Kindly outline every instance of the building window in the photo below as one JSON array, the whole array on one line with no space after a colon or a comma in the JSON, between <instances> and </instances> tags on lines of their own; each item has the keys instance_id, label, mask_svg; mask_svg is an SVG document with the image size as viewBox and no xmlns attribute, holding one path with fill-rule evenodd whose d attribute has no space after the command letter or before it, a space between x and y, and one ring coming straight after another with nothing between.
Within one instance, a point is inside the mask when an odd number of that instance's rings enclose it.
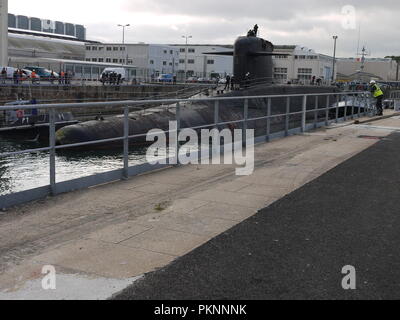
<instances>
[{"instance_id":1,"label":"building window","mask_svg":"<svg viewBox=\"0 0 400 320\"><path fill-rule=\"evenodd\" d=\"M280 73L287 74L288 70L288 68L274 68L274 73Z\"/></svg>"},{"instance_id":2,"label":"building window","mask_svg":"<svg viewBox=\"0 0 400 320\"><path fill-rule=\"evenodd\" d=\"M120 47L120 51L125 51L125 47Z\"/></svg>"},{"instance_id":3,"label":"building window","mask_svg":"<svg viewBox=\"0 0 400 320\"><path fill-rule=\"evenodd\" d=\"M119 62L124 64L125 63L125 59L120 59Z\"/></svg>"},{"instance_id":4,"label":"building window","mask_svg":"<svg viewBox=\"0 0 400 320\"><path fill-rule=\"evenodd\" d=\"M104 62L104 59L103 58L99 58L98 61L99 62Z\"/></svg>"},{"instance_id":5,"label":"building window","mask_svg":"<svg viewBox=\"0 0 400 320\"><path fill-rule=\"evenodd\" d=\"M117 47L113 47L113 51L118 51L120 49Z\"/></svg>"},{"instance_id":6,"label":"building window","mask_svg":"<svg viewBox=\"0 0 400 320\"><path fill-rule=\"evenodd\" d=\"M300 80L311 80L312 76L311 78L311 75L300 75L299 73L298 78Z\"/></svg>"},{"instance_id":7,"label":"building window","mask_svg":"<svg viewBox=\"0 0 400 320\"><path fill-rule=\"evenodd\" d=\"M92 49L93 51L97 51L97 47L95 46L93 46Z\"/></svg>"},{"instance_id":8,"label":"building window","mask_svg":"<svg viewBox=\"0 0 400 320\"><path fill-rule=\"evenodd\" d=\"M173 50L170 50L170 54L173 55Z\"/></svg>"},{"instance_id":9,"label":"building window","mask_svg":"<svg viewBox=\"0 0 400 320\"><path fill-rule=\"evenodd\" d=\"M111 58L106 58L106 62L109 63L111 63Z\"/></svg>"},{"instance_id":10,"label":"building window","mask_svg":"<svg viewBox=\"0 0 400 320\"><path fill-rule=\"evenodd\" d=\"M127 61L128 64L133 64L133 60L132 59L128 59L128 63Z\"/></svg>"},{"instance_id":11,"label":"building window","mask_svg":"<svg viewBox=\"0 0 400 320\"><path fill-rule=\"evenodd\" d=\"M91 61L91 59L90 58L86 58L86 61Z\"/></svg>"},{"instance_id":12,"label":"building window","mask_svg":"<svg viewBox=\"0 0 400 320\"><path fill-rule=\"evenodd\" d=\"M190 53L195 53L195 49L191 48L189 48L188 51Z\"/></svg>"},{"instance_id":13,"label":"building window","mask_svg":"<svg viewBox=\"0 0 400 320\"><path fill-rule=\"evenodd\" d=\"M169 66L172 66L174 64L171 62L170 61Z\"/></svg>"},{"instance_id":14,"label":"building window","mask_svg":"<svg viewBox=\"0 0 400 320\"><path fill-rule=\"evenodd\" d=\"M154 60L150 60L150 64L153 65L154 65Z\"/></svg>"},{"instance_id":15,"label":"building window","mask_svg":"<svg viewBox=\"0 0 400 320\"><path fill-rule=\"evenodd\" d=\"M274 68L274 78L278 80L287 80L288 76L287 77L288 68Z\"/></svg>"},{"instance_id":16,"label":"building window","mask_svg":"<svg viewBox=\"0 0 400 320\"><path fill-rule=\"evenodd\" d=\"M277 55L273 57L276 59L287 59L287 56L283 55Z\"/></svg>"},{"instance_id":17,"label":"building window","mask_svg":"<svg viewBox=\"0 0 400 320\"><path fill-rule=\"evenodd\" d=\"M179 62L180 64L184 64L185 62L185 60L184 59L180 59Z\"/></svg>"},{"instance_id":18,"label":"building window","mask_svg":"<svg viewBox=\"0 0 400 320\"><path fill-rule=\"evenodd\" d=\"M184 48L180 48L180 52L183 53L187 52L186 51L186 49Z\"/></svg>"},{"instance_id":19,"label":"building window","mask_svg":"<svg viewBox=\"0 0 400 320\"><path fill-rule=\"evenodd\" d=\"M167 50L162 51L165 53L163 54L167 54Z\"/></svg>"},{"instance_id":20,"label":"building window","mask_svg":"<svg viewBox=\"0 0 400 320\"><path fill-rule=\"evenodd\" d=\"M312 69L310 68L299 68L298 71L299 74L312 74Z\"/></svg>"},{"instance_id":21,"label":"building window","mask_svg":"<svg viewBox=\"0 0 400 320\"><path fill-rule=\"evenodd\" d=\"M92 58L92 62L97 62L97 58Z\"/></svg>"},{"instance_id":22,"label":"building window","mask_svg":"<svg viewBox=\"0 0 400 320\"><path fill-rule=\"evenodd\" d=\"M89 46L87 46L86 49L87 51L91 51L91 47Z\"/></svg>"},{"instance_id":23,"label":"building window","mask_svg":"<svg viewBox=\"0 0 400 320\"><path fill-rule=\"evenodd\" d=\"M163 66L166 66L167 64L167 62L165 61L163 61Z\"/></svg>"},{"instance_id":24,"label":"building window","mask_svg":"<svg viewBox=\"0 0 400 320\"><path fill-rule=\"evenodd\" d=\"M113 63L118 63L118 59L113 59Z\"/></svg>"},{"instance_id":25,"label":"building window","mask_svg":"<svg viewBox=\"0 0 400 320\"><path fill-rule=\"evenodd\" d=\"M112 51L112 47L107 47L106 51L107 50L108 51Z\"/></svg>"},{"instance_id":26,"label":"building window","mask_svg":"<svg viewBox=\"0 0 400 320\"><path fill-rule=\"evenodd\" d=\"M287 80L287 74L275 74L274 77L275 79L280 80Z\"/></svg>"},{"instance_id":27,"label":"building window","mask_svg":"<svg viewBox=\"0 0 400 320\"><path fill-rule=\"evenodd\" d=\"M312 76L312 69L310 68L299 68L298 71L298 79L301 80L311 80Z\"/></svg>"},{"instance_id":28,"label":"building window","mask_svg":"<svg viewBox=\"0 0 400 320\"><path fill-rule=\"evenodd\" d=\"M207 60L207 64L212 65L214 64L214 60Z\"/></svg>"},{"instance_id":29,"label":"building window","mask_svg":"<svg viewBox=\"0 0 400 320\"><path fill-rule=\"evenodd\" d=\"M193 59L188 59L188 64L194 64L195 62L195 60Z\"/></svg>"},{"instance_id":30,"label":"building window","mask_svg":"<svg viewBox=\"0 0 400 320\"><path fill-rule=\"evenodd\" d=\"M104 47L98 47L99 52L100 51L104 50Z\"/></svg>"}]
</instances>

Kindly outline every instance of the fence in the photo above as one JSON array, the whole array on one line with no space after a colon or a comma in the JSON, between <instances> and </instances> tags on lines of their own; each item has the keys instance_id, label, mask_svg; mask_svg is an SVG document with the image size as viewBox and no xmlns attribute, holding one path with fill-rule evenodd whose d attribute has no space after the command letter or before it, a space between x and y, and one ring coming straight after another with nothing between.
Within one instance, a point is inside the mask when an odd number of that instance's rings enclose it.
<instances>
[{"instance_id":1,"label":"fence","mask_svg":"<svg viewBox=\"0 0 400 320\"><path fill-rule=\"evenodd\" d=\"M244 131L257 121L265 121L264 134L257 136L254 141L256 144L291 135L301 133L334 123L365 116L374 111L370 94L366 92L343 92L337 93L304 94L255 96L191 99L140 100L111 102L83 103L50 104L34 105L38 109L48 109L49 115L49 147L10 152L0 153L0 159L28 153L49 152L50 174L49 185L20 192L0 196L0 208L6 208L53 195L81 189L123 179L166 167L177 161L179 153L179 144L173 158L169 158L166 164L151 165L150 163L129 167L129 142L133 139L146 137L147 133L129 135L129 118L130 110L134 110L135 106L145 104L174 105L178 125L176 131L165 131L166 134L174 133L178 134L182 129L192 129L196 130L218 128L235 124L240 125ZM106 107L106 106L123 107L124 112L123 119L124 135L114 138L62 145L56 145L56 122L55 118L56 110L68 108L83 108ZM56 152L62 149L96 145L116 142L123 143L123 169L115 170L91 176L56 183ZM213 107L213 122L206 125L187 128L181 128L181 106L186 103L211 103ZM220 114L220 102L232 103L243 100L243 118L239 120L221 121ZM252 100L261 100L266 101L266 115L254 118L250 117L249 110ZM287 102L285 110L273 115L272 108L274 99L280 99ZM283 119L284 131L273 132L271 125L275 119ZM32 108L32 106L0 106L0 112L12 110L23 110ZM300 119L300 126L291 128L290 120L294 115ZM295 106L299 111L291 110L291 99L297 99L302 102L300 106ZM314 108L308 110L308 105L310 101L314 104ZM323 104L318 103L323 99Z\"/></svg>"},{"instance_id":2,"label":"fence","mask_svg":"<svg viewBox=\"0 0 400 320\"><path fill-rule=\"evenodd\" d=\"M394 110L396 111L400 111L400 90L394 90L396 91L391 91L390 95L390 99L393 103Z\"/></svg>"}]
</instances>

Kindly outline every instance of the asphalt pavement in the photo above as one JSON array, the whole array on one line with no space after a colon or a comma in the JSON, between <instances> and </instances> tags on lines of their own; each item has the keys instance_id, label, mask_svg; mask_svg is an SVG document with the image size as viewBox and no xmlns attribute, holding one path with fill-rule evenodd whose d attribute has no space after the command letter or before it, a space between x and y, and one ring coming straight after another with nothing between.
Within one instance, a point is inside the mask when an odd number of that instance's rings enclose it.
<instances>
[{"instance_id":1,"label":"asphalt pavement","mask_svg":"<svg viewBox=\"0 0 400 320\"><path fill-rule=\"evenodd\" d=\"M213 300L230 299L234 300L297 299L400 299L400 133L394 133L320 177L259 212L254 216L187 255L177 260L165 268L149 274L115 297L115 299L144 300ZM342 268L349 265L356 269L356 290L344 290L342 286Z\"/></svg>"}]
</instances>

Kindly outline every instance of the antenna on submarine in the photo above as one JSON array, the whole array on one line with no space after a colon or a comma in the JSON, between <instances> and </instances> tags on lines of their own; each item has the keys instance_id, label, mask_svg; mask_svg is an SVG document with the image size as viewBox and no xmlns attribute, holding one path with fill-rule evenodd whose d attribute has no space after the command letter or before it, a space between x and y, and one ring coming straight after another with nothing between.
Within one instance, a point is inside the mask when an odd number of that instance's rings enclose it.
<instances>
[{"instance_id":1,"label":"antenna on submarine","mask_svg":"<svg viewBox=\"0 0 400 320\"><path fill-rule=\"evenodd\" d=\"M359 75L359 81L362 82L362 74L364 73L365 65L366 58L365 57L370 55L371 54L366 48L364 44L362 51L361 49L361 53L358 52L357 55L360 56L361 56L360 62L361 62L360 70L357 70L357 71Z\"/></svg>"}]
</instances>

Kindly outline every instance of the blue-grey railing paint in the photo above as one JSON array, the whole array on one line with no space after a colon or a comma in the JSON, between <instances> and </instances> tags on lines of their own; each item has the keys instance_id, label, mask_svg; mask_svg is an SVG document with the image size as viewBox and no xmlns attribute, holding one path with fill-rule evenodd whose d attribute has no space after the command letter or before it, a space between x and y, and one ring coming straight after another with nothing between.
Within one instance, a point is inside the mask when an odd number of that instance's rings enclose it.
<instances>
[{"instance_id":1,"label":"blue-grey railing paint","mask_svg":"<svg viewBox=\"0 0 400 320\"><path fill-rule=\"evenodd\" d=\"M230 124L241 123L244 129L248 129L248 122L266 119L266 135L254 138L256 144L263 143L287 136L306 132L310 130L331 124L345 121L347 117L346 112L343 118L339 118L340 96L346 96L345 108L347 109L347 96L351 95L363 98L365 107L363 112L359 109L357 117L374 113L369 92L345 93L299 94L289 95L274 95L258 96L192 99L134 100L111 102L77 103L51 104L39 104L34 107L38 109L49 109L49 147L23 150L15 152L0 153L0 158L21 154L49 151L50 173L49 185L42 187L0 196L0 208L7 208L43 198L49 195L54 195L87 188L93 186L115 181L122 180L148 172L172 166L168 164L152 165L148 163L129 167L129 140L133 138L146 137L147 133L135 135L129 135L129 109L137 104L175 104L178 127L176 131L167 133L179 133L181 129L180 112L182 103L189 102L195 102L214 101L214 124L190 128L192 129L215 128ZM115 138L56 146L56 138L55 131L56 127L55 110L66 108L89 108L101 106L124 106L124 136ZM61 149L116 141L123 141L123 168L81 178L60 182L56 182L56 151ZM244 100L243 112L243 120L220 122L219 103L224 100ZM253 99L267 99L267 116L258 118L249 118L249 101ZM272 115L272 98L287 98L286 113L277 115ZM318 102L314 110L307 110L307 104L308 98L313 96L319 101L319 97L326 97L326 108L318 109ZM281 132L271 133L271 120L279 117L285 118L285 129ZM302 111L296 112L290 112L290 103L292 97L303 97ZM301 127L290 129L290 118L294 115L301 115ZM31 109L33 106L0 106L0 111L22 109ZM318 121L318 113L326 110L326 117L323 122ZM310 112L316 114L312 123L307 123L307 116ZM330 107L330 96L337 96L336 106ZM329 120L329 111L336 109L336 115L334 120ZM176 161L179 154L179 143L174 157L167 162ZM356 116L352 107L352 119ZM244 137L244 145L248 140Z\"/></svg>"}]
</instances>

